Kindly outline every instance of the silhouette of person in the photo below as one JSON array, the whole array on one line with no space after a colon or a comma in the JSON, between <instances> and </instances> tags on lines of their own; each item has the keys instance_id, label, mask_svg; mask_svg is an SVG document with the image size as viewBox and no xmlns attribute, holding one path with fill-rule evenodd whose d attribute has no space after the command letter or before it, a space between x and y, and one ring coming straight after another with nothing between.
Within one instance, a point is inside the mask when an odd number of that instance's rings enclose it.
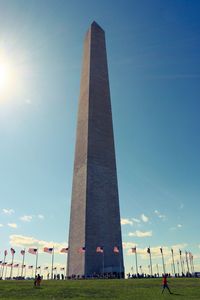
<instances>
[{"instance_id":1,"label":"silhouette of person","mask_svg":"<svg viewBox=\"0 0 200 300\"><path fill-rule=\"evenodd\" d=\"M168 289L169 293L172 294L172 293L168 285L167 279L167 275L166 273L163 277L162 283L163 281L163 286L162 295L164 291L166 289Z\"/></svg>"}]
</instances>

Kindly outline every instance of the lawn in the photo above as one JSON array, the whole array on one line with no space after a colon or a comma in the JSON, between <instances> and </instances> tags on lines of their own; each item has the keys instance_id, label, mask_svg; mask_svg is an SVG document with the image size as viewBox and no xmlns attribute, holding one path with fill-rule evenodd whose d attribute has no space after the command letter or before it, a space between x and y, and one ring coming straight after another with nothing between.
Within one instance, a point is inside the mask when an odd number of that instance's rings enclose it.
<instances>
[{"instance_id":1,"label":"lawn","mask_svg":"<svg viewBox=\"0 0 200 300\"><path fill-rule=\"evenodd\" d=\"M93 299L102 299L137 300L177 299L186 300L200 299L200 279L186 278L169 279L169 286L174 294L172 296L166 290L162 296L161 291L161 279L147 279L113 280L103 280L57 281L43 281L40 288L33 288L33 281L0 281L0 299L21 299L19 300L28 299L78 299L84 300Z\"/></svg>"}]
</instances>

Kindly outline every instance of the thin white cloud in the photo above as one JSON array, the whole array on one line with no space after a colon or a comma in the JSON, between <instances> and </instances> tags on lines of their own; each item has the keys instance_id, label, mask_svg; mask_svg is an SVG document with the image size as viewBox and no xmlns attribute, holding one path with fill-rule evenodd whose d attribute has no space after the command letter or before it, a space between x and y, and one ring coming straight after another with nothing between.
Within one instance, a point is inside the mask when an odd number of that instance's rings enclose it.
<instances>
[{"instance_id":1,"label":"thin white cloud","mask_svg":"<svg viewBox=\"0 0 200 300\"><path fill-rule=\"evenodd\" d=\"M132 236L143 238L144 237L151 237L152 235L152 231L141 231L137 230L134 232L128 232L130 233L127 235Z\"/></svg>"},{"instance_id":2,"label":"thin white cloud","mask_svg":"<svg viewBox=\"0 0 200 300\"><path fill-rule=\"evenodd\" d=\"M184 226L182 224L178 224L175 226L170 228L170 230L175 230L180 229Z\"/></svg>"},{"instance_id":3,"label":"thin white cloud","mask_svg":"<svg viewBox=\"0 0 200 300\"><path fill-rule=\"evenodd\" d=\"M165 215L160 213L158 210L154 210L154 212L157 216L159 218L163 220L164 222L166 220L166 216Z\"/></svg>"},{"instance_id":4,"label":"thin white cloud","mask_svg":"<svg viewBox=\"0 0 200 300\"><path fill-rule=\"evenodd\" d=\"M14 213L15 211L13 209L9 209L3 208L5 209L2 209L3 214L10 215Z\"/></svg>"},{"instance_id":5,"label":"thin white cloud","mask_svg":"<svg viewBox=\"0 0 200 300\"><path fill-rule=\"evenodd\" d=\"M16 223L8 223L7 225L12 228L17 228L18 227Z\"/></svg>"},{"instance_id":6,"label":"thin white cloud","mask_svg":"<svg viewBox=\"0 0 200 300\"><path fill-rule=\"evenodd\" d=\"M38 251L43 253L43 248L46 247L54 247L55 254L56 253L60 253L60 251L61 249L66 247L67 246L66 243L60 243L53 241L51 241L39 240L33 237L20 235L10 235L10 242L11 246L14 246L24 248L34 247L39 249L40 250Z\"/></svg>"},{"instance_id":7,"label":"thin white cloud","mask_svg":"<svg viewBox=\"0 0 200 300\"><path fill-rule=\"evenodd\" d=\"M133 221L129 220L131 219L125 218L121 218L121 225L133 225Z\"/></svg>"},{"instance_id":8,"label":"thin white cloud","mask_svg":"<svg viewBox=\"0 0 200 300\"><path fill-rule=\"evenodd\" d=\"M123 242L123 249L130 249L138 245L136 244L138 243L129 242Z\"/></svg>"},{"instance_id":9,"label":"thin white cloud","mask_svg":"<svg viewBox=\"0 0 200 300\"><path fill-rule=\"evenodd\" d=\"M31 221L33 217L30 215L25 215L21 217L20 216L20 220L22 220L24 222L30 222Z\"/></svg>"},{"instance_id":10,"label":"thin white cloud","mask_svg":"<svg viewBox=\"0 0 200 300\"><path fill-rule=\"evenodd\" d=\"M133 222L138 224L142 222L140 220L136 218L132 218Z\"/></svg>"},{"instance_id":11,"label":"thin white cloud","mask_svg":"<svg viewBox=\"0 0 200 300\"><path fill-rule=\"evenodd\" d=\"M44 219L44 215L40 214L39 213L37 217L42 220Z\"/></svg>"},{"instance_id":12,"label":"thin white cloud","mask_svg":"<svg viewBox=\"0 0 200 300\"><path fill-rule=\"evenodd\" d=\"M149 218L144 214L141 214L141 220L146 223L147 221L148 223Z\"/></svg>"}]
</instances>

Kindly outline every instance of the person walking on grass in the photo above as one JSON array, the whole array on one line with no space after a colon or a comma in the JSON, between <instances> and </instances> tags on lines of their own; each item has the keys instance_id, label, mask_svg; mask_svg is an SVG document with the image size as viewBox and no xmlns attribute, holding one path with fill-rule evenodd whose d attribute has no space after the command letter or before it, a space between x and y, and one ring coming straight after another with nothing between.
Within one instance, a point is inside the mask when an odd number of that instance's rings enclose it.
<instances>
[{"instance_id":1,"label":"person walking on grass","mask_svg":"<svg viewBox=\"0 0 200 300\"><path fill-rule=\"evenodd\" d=\"M166 287L171 295L172 293L168 285L167 278L167 274L164 274L162 282L163 282L163 286L162 295L165 289Z\"/></svg>"}]
</instances>

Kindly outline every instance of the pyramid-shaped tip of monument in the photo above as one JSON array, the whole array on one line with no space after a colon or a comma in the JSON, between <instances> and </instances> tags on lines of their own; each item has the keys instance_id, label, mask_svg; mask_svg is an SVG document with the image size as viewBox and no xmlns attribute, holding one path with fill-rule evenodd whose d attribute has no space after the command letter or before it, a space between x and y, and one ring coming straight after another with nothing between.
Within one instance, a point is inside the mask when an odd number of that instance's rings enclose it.
<instances>
[{"instance_id":1,"label":"pyramid-shaped tip of monument","mask_svg":"<svg viewBox=\"0 0 200 300\"><path fill-rule=\"evenodd\" d=\"M103 31L104 31L100 25L95 21L93 21L91 25L91 27L94 27L99 29Z\"/></svg>"}]
</instances>

